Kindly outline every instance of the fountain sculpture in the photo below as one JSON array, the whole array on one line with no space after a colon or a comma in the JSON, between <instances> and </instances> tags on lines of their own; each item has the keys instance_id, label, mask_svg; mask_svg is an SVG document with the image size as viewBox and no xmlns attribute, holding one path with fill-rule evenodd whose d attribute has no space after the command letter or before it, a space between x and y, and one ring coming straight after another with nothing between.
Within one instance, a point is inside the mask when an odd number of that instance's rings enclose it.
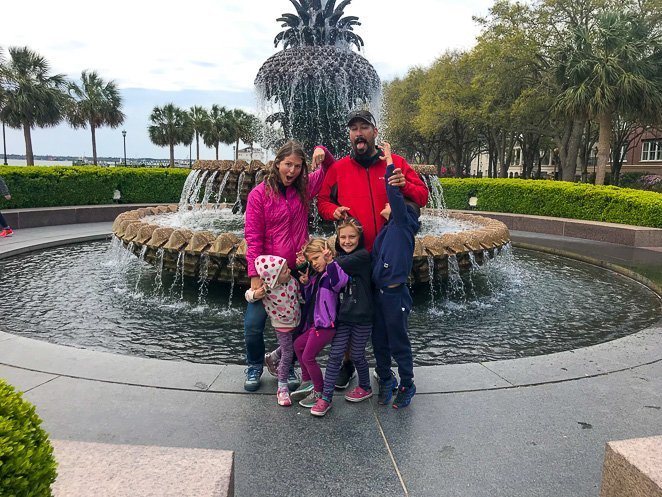
<instances>
[{"instance_id":1,"label":"fountain sculpture","mask_svg":"<svg viewBox=\"0 0 662 497\"><path fill-rule=\"evenodd\" d=\"M282 43L283 49L264 62L255 79L255 86L265 110L267 124L280 126L284 139L295 139L303 144L305 150L311 151L316 144L324 143L339 156L349 153L345 120L350 110L362 107L368 107L377 100L380 89L380 80L373 66L362 56L352 50L352 45L361 51L363 40L353 32L353 27L360 24L356 16L344 16L344 9L352 0L345 0L336 5L336 0L291 0L298 14L284 14L278 19L286 29L276 36L275 45ZM272 147L279 148L276 140Z\"/></svg>"}]
</instances>

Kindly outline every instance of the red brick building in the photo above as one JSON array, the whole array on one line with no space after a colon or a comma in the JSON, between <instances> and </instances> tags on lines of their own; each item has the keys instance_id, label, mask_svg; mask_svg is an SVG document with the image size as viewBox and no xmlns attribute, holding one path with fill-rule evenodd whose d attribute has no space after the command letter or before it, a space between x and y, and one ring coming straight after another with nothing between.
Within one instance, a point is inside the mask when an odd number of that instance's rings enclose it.
<instances>
[{"instance_id":1,"label":"red brick building","mask_svg":"<svg viewBox=\"0 0 662 497\"><path fill-rule=\"evenodd\" d=\"M621 170L622 173L631 172L647 172L651 174L662 174L662 131L656 130L646 130L639 138L635 138L626 154L626 157Z\"/></svg>"}]
</instances>

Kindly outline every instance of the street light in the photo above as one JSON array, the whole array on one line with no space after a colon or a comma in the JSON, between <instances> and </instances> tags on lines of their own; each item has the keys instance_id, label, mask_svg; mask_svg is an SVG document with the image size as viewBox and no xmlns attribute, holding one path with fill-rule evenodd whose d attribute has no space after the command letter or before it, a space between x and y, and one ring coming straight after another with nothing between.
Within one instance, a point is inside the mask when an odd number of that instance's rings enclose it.
<instances>
[{"instance_id":1,"label":"street light","mask_svg":"<svg viewBox=\"0 0 662 497\"><path fill-rule=\"evenodd\" d=\"M122 130L123 141L124 155L124 164L125 168L127 164L126 157L126 134L127 134L126 130Z\"/></svg>"}]
</instances>

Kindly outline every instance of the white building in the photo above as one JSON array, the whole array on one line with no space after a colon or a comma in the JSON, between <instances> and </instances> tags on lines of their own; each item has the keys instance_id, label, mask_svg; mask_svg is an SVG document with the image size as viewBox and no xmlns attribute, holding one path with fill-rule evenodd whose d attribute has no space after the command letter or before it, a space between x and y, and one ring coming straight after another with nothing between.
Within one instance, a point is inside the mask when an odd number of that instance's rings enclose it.
<instances>
[{"instance_id":1,"label":"white building","mask_svg":"<svg viewBox=\"0 0 662 497\"><path fill-rule=\"evenodd\" d=\"M238 156L238 160L243 160L249 162L253 160L258 160L266 163L266 153L262 149L251 147L251 146L239 149Z\"/></svg>"}]
</instances>

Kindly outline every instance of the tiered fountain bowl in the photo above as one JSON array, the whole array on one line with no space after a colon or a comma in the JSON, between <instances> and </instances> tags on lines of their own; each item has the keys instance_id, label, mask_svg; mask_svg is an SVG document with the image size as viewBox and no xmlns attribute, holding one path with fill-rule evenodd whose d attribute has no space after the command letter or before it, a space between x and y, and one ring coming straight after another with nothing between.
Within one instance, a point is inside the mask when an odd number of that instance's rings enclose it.
<instances>
[{"instance_id":1,"label":"tiered fountain bowl","mask_svg":"<svg viewBox=\"0 0 662 497\"><path fill-rule=\"evenodd\" d=\"M168 271L179 272L188 277L247 285L246 242L243 238L243 209L248 193L263 177L269 166L257 161L197 161L187 180L179 204L165 205L128 211L119 215L112 226L113 233L127 249L148 262ZM431 278L441 280L448 276L450 265L459 267L460 271L482 265L486 259L494 257L510 240L509 230L502 222L481 216L463 213L450 213L442 208L443 197L434 166L413 166L431 189L431 208L422 209L422 229L416 239L413 268L409 279L412 285L429 283ZM231 229L223 229L223 225L207 229L194 228L173 222L171 218L186 219L188 215L214 219L230 219ZM336 243L332 236L329 243Z\"/></svg>"}]
</instances>

